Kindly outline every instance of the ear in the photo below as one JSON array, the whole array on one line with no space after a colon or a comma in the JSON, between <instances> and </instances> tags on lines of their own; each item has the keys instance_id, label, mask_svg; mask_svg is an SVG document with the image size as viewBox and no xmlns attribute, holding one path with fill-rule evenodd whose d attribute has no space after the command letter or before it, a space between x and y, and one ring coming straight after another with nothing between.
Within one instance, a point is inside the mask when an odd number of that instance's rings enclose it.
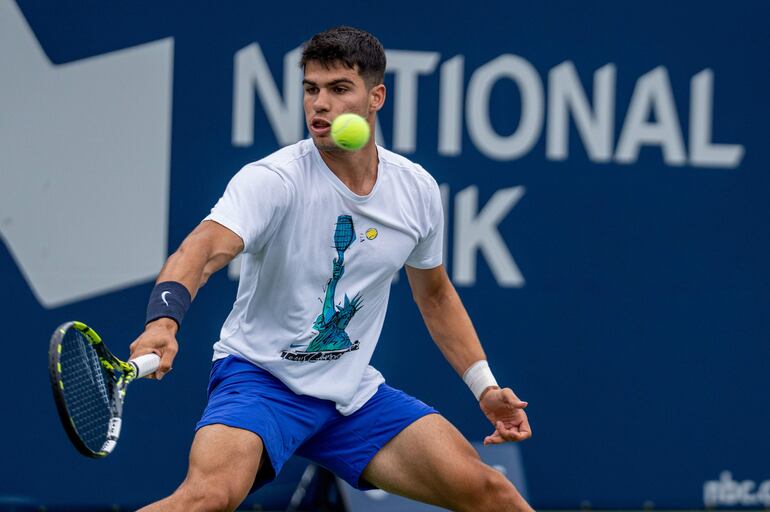
<instances>
[{"instance_id":1,"label":"ear","mask_svg":"<svg viewBox=\"0 0 770 512\"><path fill-rule=\"evenodd\" d=\"M383 106L386 98L386 89L384 84L379 84L371 88L369 92L369 108L370 112L376 112L380 110Z\"/></svg>"}]
</instances>

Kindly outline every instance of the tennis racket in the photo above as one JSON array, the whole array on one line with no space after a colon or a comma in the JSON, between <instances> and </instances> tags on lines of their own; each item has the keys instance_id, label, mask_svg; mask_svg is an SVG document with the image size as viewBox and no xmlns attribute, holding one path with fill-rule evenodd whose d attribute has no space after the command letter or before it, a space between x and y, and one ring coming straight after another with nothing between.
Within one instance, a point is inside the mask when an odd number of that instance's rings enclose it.
<instances>
[{"instance_id":1,"label":"tennis racket","mask_svg":"<svg viewBox=\"0 0 770 512\"><path fill-rule=\"evenodd\" d=\"M90 458L101 458L110 454L116 446L121 430L123 404L128 384L155 371L161 359L155 354L148 354L126 362L120 360L109 351L95 331L82 322L72 321L60 325L52 335L49 350L49 372L55 403L63 426L70 440L80 453Z\"/></svg>"}]
</instances>

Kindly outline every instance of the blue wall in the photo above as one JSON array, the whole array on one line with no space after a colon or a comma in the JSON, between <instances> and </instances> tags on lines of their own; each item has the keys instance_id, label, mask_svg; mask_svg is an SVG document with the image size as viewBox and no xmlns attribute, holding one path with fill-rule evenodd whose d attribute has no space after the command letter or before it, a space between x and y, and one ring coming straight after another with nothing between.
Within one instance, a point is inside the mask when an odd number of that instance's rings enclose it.
<instances>
[{"instance_id":1,"label":"blue wall","mask_svg":"<svg viewBox=\"0 0 770 512\"><path fill-rule=\"evenodd\" d=\"M396 2L342 10L334 5L228 2L217 7L202 2L50 3L19 1L18 5L50 62L50 73L71 72L80 61L173 37L171 96L167 251L172 251L209 210L237 168L286 144L276 126L292 132L292 116L270 120L264 92L253 92L253 144L233 127L235 56L256 41L284 102L284 57L315 32L344 22L373 31L395 58L420 68L413 105L395 106L409 85L404 67L386 75L390 99L380 118L383 143L421 164L446 186L449 222L448 267L484 343L497 378L527 400L535 437L521 446L531 499L539 508L574 507L587 500L595 507L702 507L704 503L760 506L767 496L748 486L744 495L707 483L729 470L735 480L770 481L768 427L770 423L770 200L770 161L766 126L770 113L768 2L547 2L468 4ZM171 375L163 381L137 383L129 394L124 432L115 454L103 461L84 460L70 447L56 418L45 371L47 339L56 325L71 318L89 322L121 356L141 329L152 278L144 274L81 296L62 285L55 300L35 292L20 257L10 249L11 226L24 218L0 204L1 321L6 325L4 371L0 373L1 446L0 495L27 496L45 503L140 503L169 493L183 478L194 425L204 406L211 346L234 298L236 283L222 270L198 296L179 336L181 350ZM436 406L471 439L480 439L491 430L470 395L430 341L403 278L394 285L388 319L374 362L390 382ZM13 92L16 109L37 109L44 85L9 67L0 75L0 98ZM590 106L607 105L607 117L595 113L592 140L569 109L568 123L558 120L559 90L584 91ZM487 230L486 252L468 250L472 230L464 230L458 218L478 212L467 205L476 190L479 210L498 201L502 214ZM95 244L117 255L131 250L141 236L127 229L121 243L107 247L85 225L71 244ZM10 191L34 176L0 154L0 188ZM55 142L30 132L19 155L59 151ZM66 215L32 193L23 200L37 206L36 223ZM142 147L82 147L83 152L131 154L143 163ZM12 118L0 123L0 139L18 135ZM100 191L118 200L128 194L123 185ZM500 72L482 103L484 76ZM2 0L6 29L17 4ZM6 34L0 54L16 50ZM58 272L55 244L48 270ZM72 204L90 200L87 194L71 196ZM476 269L458 260L471 253ZM25 230L29 238L40 235L35 224ZM77 133L77 115L64 121ZM110 216L110 208L98 208L93 216ZM47 273L34 277L42 291ZM44 89L47 99L65 91ZM580 79L569 88L570 69ZM497 232L504 247L491 247Z\"/></svg>"}]
</instances>

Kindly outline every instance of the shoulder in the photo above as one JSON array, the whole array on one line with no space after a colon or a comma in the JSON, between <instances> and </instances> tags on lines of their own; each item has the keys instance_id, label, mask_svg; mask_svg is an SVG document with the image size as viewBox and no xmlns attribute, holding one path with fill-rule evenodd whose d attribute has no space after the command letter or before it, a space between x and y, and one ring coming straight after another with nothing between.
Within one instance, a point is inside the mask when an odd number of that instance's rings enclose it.
<instances>
[{"instance_id":1,"label":"shoulder","mask_svg":"<svg viewBox=\"0 0 770 512\"><path fill-rule=\"evenodd\" d=\"M379 160L393 172L399 174L401 178L418 182L426 186L433 186L436 182L432 175L419 164L412 161L403 156L381 147L377 146Z\"/></svg>"},{"instance_id":2,"label":"shoulder","mask_svg":"<svg viewBox=\"0 0 770 512\"><path fill-rule=\"evenodd\" d=\"M244 181L270 181L276 184L280 181L289 192L293 192L299 174L309 167L312 157L312 141L304 140L282 148L259 160L249 163L242 167L238 173Z\"/></svg>"},{"instance_id":3,"label":"shoulder","mask_svg":"<svg viewBox=\"0 0 770 512\"><path fill-rule=\"evenodd\" d=\"M312 155L313 147L312 140L307 139L282 148L252 164L261 166L271 170L285 177L290 175L305 167L312 159Z\"/></svg>"},{"instance_id":4,"label":"shoulder","mask_svg":"<svg viewBox=\"0 0 770 512\"><path fill-rule=\"evenodd\" d=\"M378 157L383 165L400 180L404 181L409 185L415 186L422 190L429 191L438 188L438 184L434 178L425 168L403 156L378 146Z\"/></svg>"}]
</instances>

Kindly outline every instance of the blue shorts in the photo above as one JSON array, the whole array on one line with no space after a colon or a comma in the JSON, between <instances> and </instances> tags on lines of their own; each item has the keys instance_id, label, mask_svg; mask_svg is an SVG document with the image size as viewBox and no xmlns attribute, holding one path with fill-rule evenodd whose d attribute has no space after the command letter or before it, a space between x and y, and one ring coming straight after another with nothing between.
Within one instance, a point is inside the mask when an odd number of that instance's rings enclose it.
<instances>
[{"instance_id":1,"label":"blue shorts","mask_svg":"<svg viewBox=\"0 0 770 512\"><path fill-rule=\"evenodd\" d=\"M419 418L437 411L418 400L385 384L381 385L373 397L361 408L349 416L340 415L332 401L296 394L270 373L241 358L229 356L214 362L208 389L208 403L196 430L210 424L220 424L252 431L262 439L268 459L255 479L252 492L273 480L287 460L295 453L325 467L357 489L372 489L371 485L361 479L361 472L381 448L401 431Z\"/></svg>"}]
</instances>

